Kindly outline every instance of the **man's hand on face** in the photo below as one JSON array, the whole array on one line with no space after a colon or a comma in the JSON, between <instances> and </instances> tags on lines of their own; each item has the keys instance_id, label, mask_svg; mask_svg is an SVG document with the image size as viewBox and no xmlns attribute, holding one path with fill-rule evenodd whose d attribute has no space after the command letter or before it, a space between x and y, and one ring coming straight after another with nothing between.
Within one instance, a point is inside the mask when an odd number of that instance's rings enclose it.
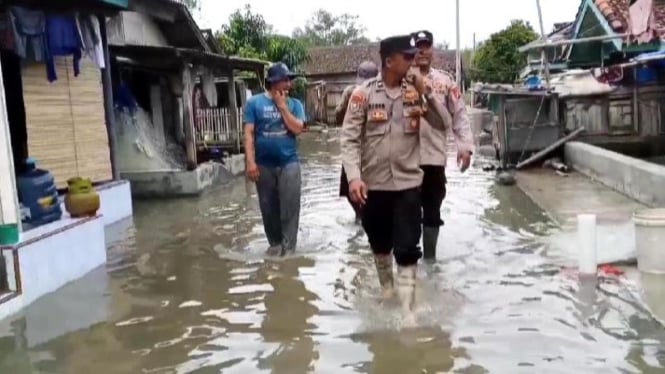
<instances>
[{"instance_id":1,"label":"man's hand on face","mask_svg":"<svg viewBox=\"0 0 665 374\"><path fill-rule=\"evenodd\" d=\"M420 95L427 94L428 90L426 85L425 80L420 71L417 67L412 67L407 74L407 81L414 85L414 86Z\"/></svg>"},{"instance_id":2,"label":"man's hand on face","mask_svg":"<svg viewBox=\"0 0 665 374\"><path fill-rule=\"evenodd\" d=\"M273 98L274 101L276 106L280 109L286 109L287 107L287 102L288 92L284 91L276 91Z\"/></svg>"}]
</instances>

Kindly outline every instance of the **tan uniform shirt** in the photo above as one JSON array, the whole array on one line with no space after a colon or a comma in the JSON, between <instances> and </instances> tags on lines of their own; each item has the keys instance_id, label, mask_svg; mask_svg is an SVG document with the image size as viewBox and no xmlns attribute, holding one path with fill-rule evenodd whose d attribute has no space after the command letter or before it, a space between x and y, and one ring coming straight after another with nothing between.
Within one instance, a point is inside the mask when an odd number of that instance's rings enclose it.
<instances>
[{"instance_id":1,"label":"tan uniform shirt","mask_svg":"<svg viewBox=\"0 0 665 374\"><path fill-rule=\"evenodd\" d=\"M380 76L363 82L352 93L342 127L341 140L343 166L350 181L360 178L365 182L370 190L399 191L421 186L423 173L419 166L420 162L420 139L419 132L422 104L415 88L411 85L405 84L400 88L386 88Z\"/></svg>"},{"instance_id":2,"label":"tan uniform shirt","mask_svg":"<svg viewBox=\"0 0 665 374\"><path fill-rule=\"evenodd\" d=\"M358 85L348 85L344 90L341 97L341 101L340 101L335 109L335 118L337 124L342 124L346 111L348 107L349 100L353 91Z\"/></svg>"},{"instance_id":3,"label":"tan uniform shirt","mask_svg":"<svg viewBox=\"0 0 665 374\"><path fill-rule=\"evenodd\" d=\"M451 129L454 136L458 151L474 151L474 141L472 132L464 101L459 89L451 75L441 70L431 69L429 74L424 77L426 85L432 88L432 94L436 100L440 102L452 114L453 120L453 125ZM446 166L446 150L449 133L432 127L424 118L420 125L421 144L420 153L421 161L421 165L427 165Z\"/></svg>"}]
</instances>

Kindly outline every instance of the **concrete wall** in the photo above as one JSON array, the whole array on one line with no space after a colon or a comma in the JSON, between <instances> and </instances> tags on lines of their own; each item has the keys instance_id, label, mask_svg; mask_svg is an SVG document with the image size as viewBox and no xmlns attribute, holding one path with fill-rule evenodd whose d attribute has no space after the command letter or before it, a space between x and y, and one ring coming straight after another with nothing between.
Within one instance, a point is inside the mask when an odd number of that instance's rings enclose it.
<instances>
[{"instance_id":1,"label":"concrete wall","mask_svg":"<svg viewBox=\"0 0 665 374\"><path fill-rule=\"evenodd\" d=\"M101 204L99 213L102 217L105 227L133 216L133 208L131 194L131 187L129 181L118 181L116 182L111 182L110 184L97 187L97 191L100 195Z\"/></svg>"},{"instance_id":2,"label":"concrete wall","mask_svg":"<svg viewBox=\"0 0 665 374\"><path fill-rule=\"evenodd\" d=\"M585 143L577 142L570 142L565 145L565 160L575 169L591 178L595 179L612 188L644 204L651 206L665 206L665 167L660 165L627 156Z\"/></svg>"},{"instance_id":3,"label":"concrete wall","mask_svg":"<svg viewBox=\"0 0 665 374\"><path fill-rule=\"evenodd\" d=\"M9 302L0 305L0 320L17 312L41 297L54 291L68 283L80 278L106 262L106 254L104 224L100 216L86 219L76 219L66 218L29 231L25 233L20 244L13 249L2 251L7 259L6 252L12 251L17 254L17 261L19 273L21 293ZM13 260L8 269L8 276L12 281L15 276Z\"/></svg>"},{"instance_id":4,"label":"concrete wall","mask_svg":"<svg viewBox=\"0 0 665 374\"><path fill-rule=\"evenodd\" d=\"M189 171L172 170L122 173L122 178L131 181L132 196L143 198L162 197L196 196L212 186L228 183L233 177L244 173L244 155L235 155L226 159L224 164L216 162L207 162L199 165L195 170Z\"/></svg>"},{"instance_id":5,"label":"concrete wall","mask_svg":"<svg viewBox=\"0 0 665 374\"><path fill-rule=\"evenodd\" d=\"M6 265L9 290L15 292L7 302L0 302L0 320L14 314L35 301L69 283L82 277L106 263L106 238L105 227L132 216L132 206L130 186L127 181L117 181L96 188L100 195L101 205L98 216L84 219L73 219L66 216L59 220L23 233L19 244L13 247L1 247L2 258Z\"/></svg>"}]
</instances>

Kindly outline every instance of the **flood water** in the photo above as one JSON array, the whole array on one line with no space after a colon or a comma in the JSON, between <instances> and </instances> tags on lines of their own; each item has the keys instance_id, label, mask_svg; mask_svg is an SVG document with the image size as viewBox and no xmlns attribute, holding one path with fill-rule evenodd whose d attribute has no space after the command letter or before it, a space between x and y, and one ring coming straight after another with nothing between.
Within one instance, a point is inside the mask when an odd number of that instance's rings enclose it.
<instances>
[{"instance_id":1,"label":"flood water","mask_svg":"<svg viewBox=\"0 0 665 374\"><path fill-rule=\"evenodd\" d=\"M665 360L663 327L650 318L620 282L611 278L580 282L574 272L559 268L560 259L541 244L555 226L515 187L499 187L478 166L461 176L453 165L449 172L449 192L437 264L420 266L417 310L418 328L401 330L398 305L381 305L377 298L379 289L368 244L345 201L338 198L339 150L336 133L308 134L301 143L304 182L299 255L283 259L267 258L254 189L241 178L199 198L135 203L134 227L116 228L121 238L110 244L108 266L32 304L22 315L0 325L0 373L132 374L139 373L290 373L662 373Z\"/></svg>"}]
</instances>

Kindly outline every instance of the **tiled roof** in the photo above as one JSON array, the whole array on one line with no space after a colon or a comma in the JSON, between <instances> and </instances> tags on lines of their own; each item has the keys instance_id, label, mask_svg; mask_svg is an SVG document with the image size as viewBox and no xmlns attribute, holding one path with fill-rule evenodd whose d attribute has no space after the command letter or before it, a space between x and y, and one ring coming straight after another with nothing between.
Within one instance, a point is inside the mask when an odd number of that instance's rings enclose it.
<instances>
[{"instance_id":1,"label":"tiled roof","mask_svg":"<svg viewBox=\"0 0 665 374\"><path fill-rule=\"evenodd\" d=\"M626 33L629 29L629 8L630 0L593 0L596 6L605 17L607 21L614 31L618 33Z\"/></svg>"},{"instance_id":2,"label":"tiled roof","mask_svg":"<svg viewBox=\"0 0 665 374\"><path fill-rule=\"evenodd\" d=\"M594 3L607 20L609 24L615 32L620 34L630 32L630 0L594 0ZM656 29L654 35L662 39L665 38L665 3L661 1L653 1L653 14L655 26Z\"/></svg>"},{"instance_id":3,"label":"tiled roof","mask_svg":"<svg viewBox=\"0 0 665 374\"><path fill-rule=\"evenodd\" d=\"M378 43L369 43L369 44L345 46L327 47L319 47L310 49L308 63L304 65L304 70L307 75L322 75L326 74L355 73L358 66L363 60L371 60L380 65L380 60L378 52L379 47ZM455 73L455 50L435 50L434 55L433 67Z\"/></svg>"}]
</instances>

